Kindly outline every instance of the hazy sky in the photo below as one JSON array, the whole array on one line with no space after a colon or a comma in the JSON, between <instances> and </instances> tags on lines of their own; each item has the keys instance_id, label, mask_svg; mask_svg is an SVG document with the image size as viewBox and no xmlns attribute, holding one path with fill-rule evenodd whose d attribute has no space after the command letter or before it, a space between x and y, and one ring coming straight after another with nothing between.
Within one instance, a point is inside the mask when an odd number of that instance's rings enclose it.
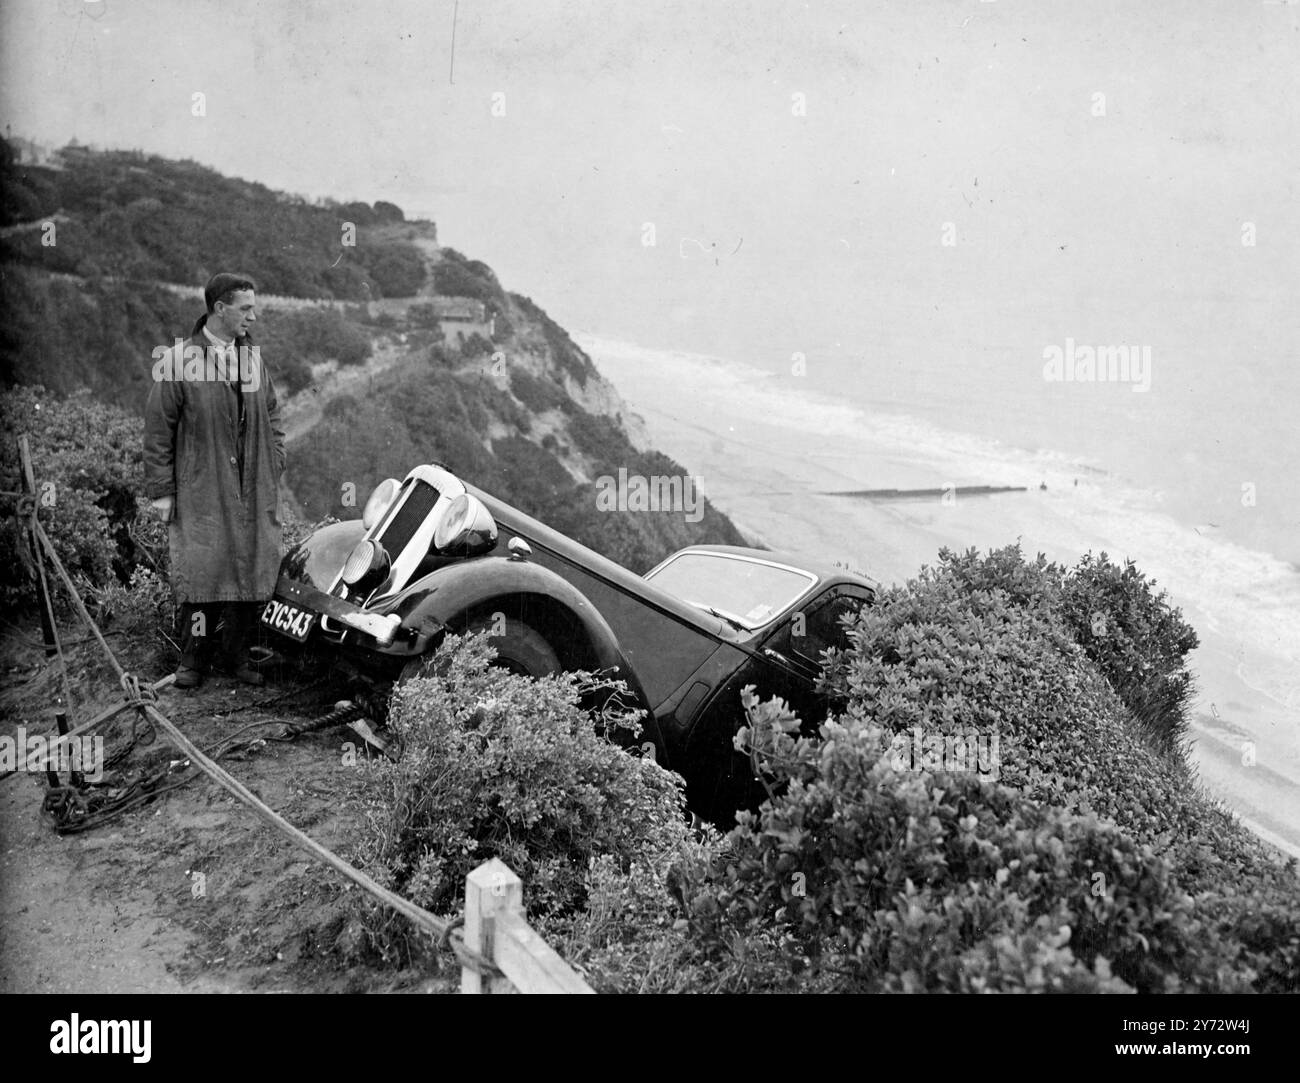
<instances>
[{"instance_id":1,"label":"hazy sky","mask_svg":"<svg viewBox=\"0 0 1300 1083\"><path fill-rule=\"evenodd\" d=\"M1300 247L1300 6L1282 2L965 0L874 3L608 3L460 0L453 61L451 0L388 3L117 0L4 0L0 112L15 134L188 157L293 193L390 201L438 221L441 240L493 265L508 288L530 295L566 325L767 363L792 354L1029 345L1063 341L1162 341L1197 330L1217 331L1236 313L1280 336L1275 310L1296 287ZM1243 222L1258 229L1254 248L1241 246ZM192 115L196 92L206 94L206 116ZM956 245L942 245L944 223L952 223Z\"/></svg>"}]
</instances>

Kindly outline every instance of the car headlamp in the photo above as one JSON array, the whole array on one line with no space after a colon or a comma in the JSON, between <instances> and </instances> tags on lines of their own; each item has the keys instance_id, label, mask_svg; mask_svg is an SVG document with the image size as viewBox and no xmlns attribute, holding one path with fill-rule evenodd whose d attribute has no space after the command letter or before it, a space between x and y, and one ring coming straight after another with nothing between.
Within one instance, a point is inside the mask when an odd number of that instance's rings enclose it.
<instances>
[{"instance_id":1,"label":"car headlamp","mask_svg":"<svg viewBox=\"0 0 1300 1083\"><path fill-rule=\"evenodd\" d=\"M480 500L466 492L454 498L435 530L434 543L436 548L443 551L453 550L474 553L482 552L495 546L497 538L497 527L490 513Z\"/></svg>"},{"instance_id":2,"label":"car headlamp","mask_svg":"<svg viewBox=\"0 0 1300 1083\"><path fill-rule=\"evenodd\" d=\"M346 561L341 573L341 580L351 587L367 580L373 580L387 574L390 566L390 560L388 554L378 542L371 540L362 540L353 548Z\"/></svg>"},{"instance_id":3,"label":"car headlamp","mask_svg":"<svg viewBox=\"0 0 1300 1083\"><path fill-rule=\"evenodd\" d=\"M401 488L401 484L397 479L389 478L381 482L372 492L368 498L363 510L362 519L363 525L368 529L372 528L381 518L396 498Z\"/></svg>"}]
</instances>

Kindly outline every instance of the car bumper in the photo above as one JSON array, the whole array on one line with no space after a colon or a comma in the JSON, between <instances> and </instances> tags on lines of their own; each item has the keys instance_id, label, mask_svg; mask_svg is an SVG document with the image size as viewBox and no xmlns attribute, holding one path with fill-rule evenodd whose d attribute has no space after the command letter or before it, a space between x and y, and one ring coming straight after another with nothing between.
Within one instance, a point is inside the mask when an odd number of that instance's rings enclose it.
<instances>
[{"instance_id":1,"label":"car bumper","mask_svg":"<svg viewBox=\"0 0 1300 1083\"><path fill-rule=\"evenodd\" d=\"M395 614L382 614L369 611L351 602L281 575L277 582L274 598L320 617L327 617L374 639L380 647L391 647L401 625L401 618Z\"/></svg>"}]
</instances>

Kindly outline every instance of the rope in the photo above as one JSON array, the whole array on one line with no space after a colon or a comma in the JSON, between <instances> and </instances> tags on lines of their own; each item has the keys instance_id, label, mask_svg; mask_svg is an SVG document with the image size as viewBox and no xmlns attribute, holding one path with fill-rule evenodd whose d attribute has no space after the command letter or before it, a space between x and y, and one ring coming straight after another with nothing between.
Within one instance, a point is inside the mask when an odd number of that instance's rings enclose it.
<instances>
[{"instance_id":1,"label":"rope","mask_svg":"<svg viewBox=\"0 0 1300 1083\"><path fill-rule=\"evenodd\" d=\"M175 724L157 708L154 689L126 671L118 661L85 606L73 582L39 520L33 516L33 530L63 582L80 617L93 634L115 672L130 703L141 715L162 729L189 761L290 840L434 937L441 948L449 946L462 965L487 978L503 977L501 971L488 959L465 945L459 930L460 921L443 920L382 886L366 874L342 859L283 818L189 740ZM45 802L72 818L81 816L84 798L67 795L68 787L59 787ZM141 802L163 793L152 788L137 795ZM87 801L84 806L87 819L92 813Z\"/></svg>"},{"instance_id":2,"label":"rope","mask_svg":"<svg viewBox=\"0 0 1300 1083\"><path fill-rule=\"evenodd\" d=\"M50 591L44 563L37 554L36 564L41 586L41 594L45 616L58 660L60 678L63 689L65 706L69 712L75 708L68 676L66 661L58 632L53 606L53 599ZM30 523L34 539L38 530L43 534L43 529L39 523L35 501L32 500Z\"/></svg>"}]
</instances>

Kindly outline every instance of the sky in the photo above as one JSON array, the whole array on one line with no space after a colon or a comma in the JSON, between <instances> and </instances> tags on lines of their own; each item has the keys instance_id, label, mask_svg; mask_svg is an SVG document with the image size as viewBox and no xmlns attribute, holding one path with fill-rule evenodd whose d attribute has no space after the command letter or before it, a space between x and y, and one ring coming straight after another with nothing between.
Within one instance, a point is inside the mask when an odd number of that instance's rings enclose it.
<instances>
[{"instance_id":1,"label":"sky","mask_svg":"<svg viewBox=\"0 0 1300 1083\"><path fill-rule=\"evenodd\" d=\"M1007 322L1029 310L1036 340L1121 341L1156 317L1180 326L1188 297L1278 298L1295 280L1300 219L1295 191L1300 123L1300 5L1177 0L1135 4L1011 0L875 3L581 3L424 0L394 3L107 0L4 0L0 117L14 133L58 144L69 139L199 160L225 172L312 197L387 199L438 222L441 240L493 265L508 288L530 295L562 322L655 345L741 354L760 362L793 354L866 351L883 340L931 333L984 343L1007 339ZM1255 222L1258 244L1243 253L1241 229Z\"/></svg>"}]
</instances>

